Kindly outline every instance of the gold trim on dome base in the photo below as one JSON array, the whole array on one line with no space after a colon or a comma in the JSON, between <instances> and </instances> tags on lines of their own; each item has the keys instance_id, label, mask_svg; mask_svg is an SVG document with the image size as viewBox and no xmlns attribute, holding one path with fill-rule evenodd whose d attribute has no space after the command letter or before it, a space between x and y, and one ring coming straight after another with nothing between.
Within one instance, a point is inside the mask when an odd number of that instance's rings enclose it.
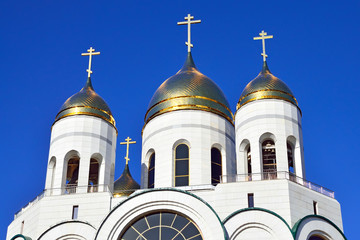
<instances>
[{"instance_id":1,"label":"gold trim on dome base","mask_svg":"<svg viewBox=\"0 0 360 240\"><path fill-rule=\"evenodd\" d=\"M227 115L220 111L216 109L207 106L199 105L195 105L187 104L185 105L179 105L166 108L159 111L153 114L145 123L142 129L141 135L142 134L143 134L144 129L148 122L152 120L154 118L165 113L182 110L198 110L202 111L209 112L216 114L226 119L227 120L234 126L232 119L230 119Z\"/></svg>"},{"instance_id":2,"label":"gold trim on dome base","mask_svg":"<svg viewBox=\"0 0 360 240\"><path fill-rule=\"evenodd\" d=\"M85 115L98 117L104 120L109 123L115 128L116 132L117 136L118 135L118 131L115 125L115 121L113 117L110 114L112 121L111 121L105 117L95 113L85 112L73 112L64 115L57 119L56 119L52 125L52 128L56 122L62 119L70 116L81 115Z\"/></svg>"},{"instance_id":3,"label":"gold trim on dome base","mask_svg":"<svg viewBox=\"0 0 360 240\"><path fill-rule=\"evenodd\" d=\"M97 110L102 112L110 116L111 125L112 123L115 127L115 122L114 118L113 118L111 113L107 111L94 107L90 106L81 105L79 106L75 106L64 109L56 115L55 119L63 112L70 109L77 108L88 108Z\"/></svg>"},{"instance_id":4,"label":"gold trim on dome base","mask_svg":"<svg viewBox=\"0 0 360 240\"><path fill-rule=\"evenodd\" d=\"M238 104L243 100L243 99L252 94L254 94L260 92L269 92L267 91L279 92L287 95L294 99L294 100L296 103L297 106L298 104L298 103L295 97L292 95L286 92L280 90L270 89L262 89L264 90L259 90L251 92L247 94L241 98L239 99ZM238 107L238 105L237 106L237 110L242 106L248 102L250 101L247 101L247 102ZM258 98L260 99L264 97L265 96L261 96L261 97ZM251 99L252 100L255 98Z\"/></svg>"},{"instance_id":5,"label":"gold trim on dome base","mask_svg":"<svg viewBox=\"0 0 360 240\"><path fill-rule=\"evenodd\" d=\"M226 111L227 109L233 118L233 114L232 112L227 106L222 103L218 101L207 97L202 96L198 96L194 95L192 96L180 96L168 98L160 101L155 104L148 109L145 115L145 121L146 119L148 114L153 108L162 103L170 100L182 98L192 98L208 100L216 103L220 105L226 109ZM157 112L153 114L154 116ZM151 116L149 119L152 118Z\"/></svg>"},{"instance_id":6,"label":"gold trim on dome base","mask_svg":"<svg viewBox=\"0 0 360 240\"><path fill-rule=\"evenodd\" d=\"M289 102L293 104L294 103L289 100L285 98L277 96L269 95L266 96L262 96L253 98L240 105L238 102L237 106L237 110L238 110L243 106L248 103L251 102L258 100L269 99L276 99L283 100ZM301 116L302 114L301 109L296 104L296 106L300 112ZM238 111L236 111L235 115L236 115Z\"/></svg>"}]
</instances>

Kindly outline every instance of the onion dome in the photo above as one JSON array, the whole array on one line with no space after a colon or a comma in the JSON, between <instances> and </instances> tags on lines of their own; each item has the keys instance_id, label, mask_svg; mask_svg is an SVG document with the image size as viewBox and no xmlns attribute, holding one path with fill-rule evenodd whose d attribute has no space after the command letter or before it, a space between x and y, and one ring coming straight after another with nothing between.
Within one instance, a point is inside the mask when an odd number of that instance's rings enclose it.
<instances>
[{"instance_id":1,"label":"onion dome","mask_svg":"<svg viewBox=\"0 0 360 240\"><path fill-rule=\"evenodd\" d=\"M125 196L129 195L135 191L135 190L140 189L140 185L133 179L130 173L129 167L127 163L122 174L114 183L114 193L113 191L114 196Z\"/></svg>"},{"instance_id":2,"label":"onion dome","mask_svg":"<svg viewBox=\"0 0 360 240\"><path fill-rule=\"evenodd\" d=\"M229 104L224 94L214 81L201 73L195 66L191 53L189 52L184 65L175 75L169 78L157 89L150 102L145 117L145 124L155 117L164 113L179 110L200 110L214 113L223 117L232 123L233 119L233 115L229 107Z\"/></svg>"},{"instance_id":3,"label":"onion dome","mask_svg":"<svg viewBox=\"0 0 360 240\"><path fill-rule=\"evenodd\" d=\"M247 103L257 100L264 99L280 99L291 103L298 107L298 103L292 92L288 86L282 81L271 73L265 60L264 62L262 70L257 77L247 84L241 95L237 105L237 110Z\"/></svg>"},{"instance_id":4,"label":"onion dome","mask_svg":"<svg viewBox=\"0 0 360 240\"><path fill-rule=\"evenodd\" d=\"M78 115L86 115L95 116L103 119L108 122L115 127L115 121L113 117L110 109L107 104L94 90L91 82L91 78L89 77L84 87L80 91L69 98L66 101L62 106L60 110L55 119L55 122L61 119L69 116Z\"/></svg>"}]
</instances>

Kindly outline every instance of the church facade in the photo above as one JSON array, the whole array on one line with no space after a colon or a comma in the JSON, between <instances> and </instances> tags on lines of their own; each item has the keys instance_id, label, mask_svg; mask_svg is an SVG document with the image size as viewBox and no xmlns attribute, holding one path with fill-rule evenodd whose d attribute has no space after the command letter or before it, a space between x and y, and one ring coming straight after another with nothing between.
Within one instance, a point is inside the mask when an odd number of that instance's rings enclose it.
<instances>
[{"instance_id":1,"label":"church facade","mask_svg":"<svg viewBox=\"0 0 360 240\"><path fill-rule=\"evenodd\" d=\"M306 180L301 119L302 114L297 101L289 87L269 71L264 48L262 70L255 79L249 82L239 97L235 114L230 109L230 105L221 89L214 82L199 71L196 67L191 54L190 29L191 23L200 23L189 14L181 24L188 24L188 54L183 67L173 76L164 81L153 95L146 113L142 136L141 181L137 183L131 176L128 164L120 178L114 181L117 129L109 106L94 90L91 80L91 57L98 54L91 47L88 51L89 61L88 78L84 87L65 102L56 117L52 127L46 180L44 192L17 213L8 228L7 240L31 239L46 240L136 240L170 239L177 240L219 240L223 239L240 240L262 239L281 240L340 240L344 238L340 205L334 197L334 192ZM263 32L256 39L264 40L272 37ZM129 147L131 139L127 137L125 144Z\"/></svg>"}]
</instances>

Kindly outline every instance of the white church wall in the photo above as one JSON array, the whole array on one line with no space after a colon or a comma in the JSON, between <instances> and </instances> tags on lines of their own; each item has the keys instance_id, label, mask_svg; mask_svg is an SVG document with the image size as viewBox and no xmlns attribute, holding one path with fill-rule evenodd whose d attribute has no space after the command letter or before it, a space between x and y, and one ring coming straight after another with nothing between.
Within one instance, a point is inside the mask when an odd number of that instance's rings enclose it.
<instances>
[{"instance_id":1,"label":"white church wall","mask_svg":"<svg viewBox=\"0 0 360 240\"><path fill-rule=\"evenodd\" d=\"M54 157L56 158L55 174L53 187L58 188L58 193L60 193L59 188L63 187L66 173L67 164L64 159L67 153L71 151L76 151L80 157L80 161L78 181L78 186L88 186L90 159L94 154L101 155L102 159L100 168L99 179L99 185L104 184L108 185L113 183L113 179L110 179L111 164L115 164L116 137L117 137L115 128L104 120L96 117L81 115L77 115L61 119L53 125L50 144L49 161ZM48 179L46 181L46 189L50 189L52 180ZM46 177L50 179L50 174Z\"/></svg>"},{"instance_id":2,"label":"white church wall","mask_svg":"<svg viewBox=\"0 0 360 240\"><path fill-rule=\"evenodd\" d=\"M301 124L301 114L299 109L291 103L282 100L272 99L264 99L251 102L244 105L236 112L235 117L236 147L236 152L238 164L237 170L238 174L246 174L246 163L244 163L244 157L241 145L245 139L250 142L251 152L252 172L257 173L262 172L261 149L261 141L271 137L274 140L276 151L277 171L288 171L287 146L287 141L290 136L296 139L296 145L294 150L295 170L297 176L305 178L303 151L303 140Z\"/></svg>"},{"instance_id":3,"label":"white church wall","mask_svg":"<svg viewBox=\"0 0 360 240\"><path fill-rule=\"evenodd\" d=\"M334 222L342 231L343 229L341 214L341 210L339 202L335 199L326 196L322 194L303 187L293 182L289 182L290 212L291 210L291 224L295 224L298 220L305 216L314 214L314 200L317 204L317 215L323 216Z\"/></svg>"},{"instance_id":4,"label":"white church wall","mask_svg":"<svg viewBox=\"0 0 360 240\"><path fill-rule=\"evenodd\" d=\"M50 196L46 196L23 213L9 225L7 240L20 232L22 220L25 222L23 235L30 236L36 239L45 231L50 227L62 221L72 221L73 206L78 206L78 216L77 220L81 220L89 223L94 226L98 226L103 219L108 213L110 211L112 194L108 192L100 192L96 193L76 194Z\"/></svg>"},{"instance_id":5,"label":"white church wall","mask_svg":"<svg viewBox=\"0 0 360 240\"><path fill-rule=\"evenodd\" d=\"M176 144L185 143L189 145L189 170L190 174L189 183L191 185L211 184L211 146L221 146L223 169L223 175L236 174L235 152L234 147L235 142L234 127L225 119L213 113L197 110L180 110L160 115L148 122L143 131L142 162L142 171L141 188L147 188L148 175L147 172L149 161L149 150L155 151L155 187L170 187L174 186L174 148Z\"/></svg>"}]
</instances>

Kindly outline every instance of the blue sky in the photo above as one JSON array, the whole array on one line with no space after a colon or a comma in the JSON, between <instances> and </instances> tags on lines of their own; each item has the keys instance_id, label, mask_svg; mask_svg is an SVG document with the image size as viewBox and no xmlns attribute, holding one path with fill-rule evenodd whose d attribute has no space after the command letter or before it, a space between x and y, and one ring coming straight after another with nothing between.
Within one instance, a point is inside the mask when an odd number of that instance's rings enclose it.
<instances>
[{"instance_id":1,"label":"blue sky","mask_svg":"<svg viewBox=\"0 0 360 240\"><path fill-rule=\"evenodd\" d=\"M138 1L28 1L0 1L1 91L0 143L3 165L0 177L3 187L2 208L0 212L0 238L5 239L7 225L13 220L13 214L44 189L51 126L58 111L65 100L81 89L86 80L88 59L80 54L91 46L102 54L93 58L93 87L108 103L114 115L119 133L118 143L128 136L139 142L130 148L130 168L136 180L140 180L141 131L146 110L153 93L162 82L180 69L186 57L186 27L175 25L190 13L203 22L192 27L193 57L199 70L212 79L222 88L233 110L243 89L262 69L261 42L252 40L262 29L275 37L267 42L268 65L273 74L286 82L295 95L302 111L306 171L307 179L335 191L336 199L341 203L345 233L348 239L355 239L358 216L360 191L356 184L359 176L358 143L359 129L359 95L360 83L357 72L360 53L359 44L360 1L305 1ZM117 146L116 178L120 175L124 166L125 146Z\"/></svg>"}]
</instances>

